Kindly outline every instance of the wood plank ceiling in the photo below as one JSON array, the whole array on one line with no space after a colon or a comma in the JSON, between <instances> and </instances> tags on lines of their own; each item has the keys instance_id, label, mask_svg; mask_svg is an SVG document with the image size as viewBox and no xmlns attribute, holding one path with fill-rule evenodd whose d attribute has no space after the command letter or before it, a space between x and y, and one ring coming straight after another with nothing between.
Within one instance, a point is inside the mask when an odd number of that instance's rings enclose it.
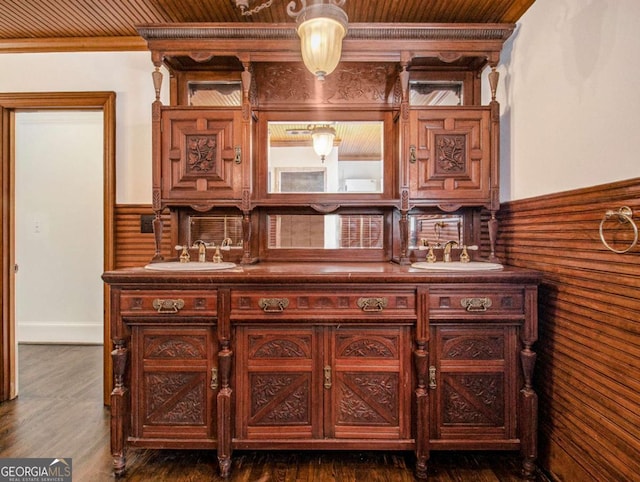
<instances>
[{"instance_id":1,"label":"wood plank ceiling","mask_svg":"<svg viewBox=\"0 0 640 482\"><path fill-rule=\"evenodd\" d=\"M261 9L251 16L243 16L232 0L16 0L0 2L0 52L31 52L101 50L146 50L146 44L137 34L135 25L156 23L211 22L240 22L294 23L285 10L290 0L248 0L250 8L258 7L262 4L272 2L270 7ZM351 23L515 23L536 0L347 0L344 8ZM301 6L297 0L296 10Z\"/></svg>"}]
</instances>

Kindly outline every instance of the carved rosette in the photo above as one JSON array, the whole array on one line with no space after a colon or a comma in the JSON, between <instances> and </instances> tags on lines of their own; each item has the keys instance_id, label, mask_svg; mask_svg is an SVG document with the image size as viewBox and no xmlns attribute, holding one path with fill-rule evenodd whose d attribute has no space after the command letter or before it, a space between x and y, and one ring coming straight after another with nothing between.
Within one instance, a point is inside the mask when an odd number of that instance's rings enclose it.
<instances>
[{"instance_id":1,"label":"carved rosette","mask_svg":"<svg viewBox=\"0 0 640 482\"><path fill-rule=\"evenodd\" d=\"M188 174L200 174L204 173L215 172L216 168L217 135L185 135L186 147L186 160L187 158L186 170Z\"/></svg>"},{"instance_id":2,"label":"carved rosette","mask_svg":"<svg viewBox=\"0 0 640 482\"><path fill-rule=\"evenodd\" d=\"M435 174L448 174L465 173L467 170L467 157L466 136L461 134L435 134L434 139L436 154Z\"/></svg>"}]
</instances>

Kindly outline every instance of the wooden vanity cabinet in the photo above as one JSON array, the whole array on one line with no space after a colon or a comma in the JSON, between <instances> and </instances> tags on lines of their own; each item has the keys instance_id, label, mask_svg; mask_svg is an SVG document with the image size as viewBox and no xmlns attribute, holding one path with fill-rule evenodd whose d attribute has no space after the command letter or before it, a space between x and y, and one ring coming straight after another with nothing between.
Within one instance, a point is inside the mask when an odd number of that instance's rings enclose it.
<instances>
[{"instance_id":1,"label":"wooden vanity cabinet","mask_svg":"<svg viewBox=\"0 0 640 482\"><path fill-rule=\"evenodd\" d=\"M407 449L413 446L411 427L411 328L415 323L415 296L411 291L383 290L367 290L339 293L315 290L310 291L290 290L243 292L232 292L231 324L237 327L236 390L237 401L235 446L241 448L279 447L334 448L339 447L372 448L378 445L386 448Z\"/></svg>"},{"instance_id":2,"label":"wooden vanity cabinet","mask_svg":"<svg viewBox=\"0 0 640 482\"><path fill-rule=\"evenodd\" d=\"M431 273L391 263L304 263L268 262L220 272L154 272L140 268L105 273L104 278L111 286L114 381L111 440L115 472L124 473L126 446L161 448L202 448L216 450L222 476L230 475L234 449L412 450L416 454L416 477L426 478L431 450L521 450L524 476L531 477L536 467L537 396L532 385L537 333L537 272L507 268L495 272Z\"/></svg>"},{"instance_id":3,"label":"wooden vanity cabinet","mask_svg":"<svg viewBox=\"0 0 640 482\"><path fill-rule=\"evenodd\" d=\"M217 448L216 397L218 393L218 302L215 290L161 290L153 289L112 290L112 333L115 348L112 354L114 370L114 389L111 396L112 414L112 446L115 474L124 472L124 454L126 445L150 448Z\"/></svg>"}]
</instances>

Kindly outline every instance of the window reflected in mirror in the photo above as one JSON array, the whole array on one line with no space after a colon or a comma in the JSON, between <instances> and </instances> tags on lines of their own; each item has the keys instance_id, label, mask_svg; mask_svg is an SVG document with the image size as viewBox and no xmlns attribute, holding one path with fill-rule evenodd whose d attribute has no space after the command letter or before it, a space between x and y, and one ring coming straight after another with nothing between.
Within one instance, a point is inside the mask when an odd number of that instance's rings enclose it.
<instances>
[{"instance_id":1,"label":"window reflected in mirror","mask_svg":"<svg viewBox=\"0 0 640 482\"><path fill-rule=\"evenodd\" d=\"M209 215L205 216L191 216L189 224L189 237L188 242L191 247L196 241L200 240L211 246L220 246L226 240L225 244L230 247L242 247L243 243L242 228L242 216L238 215Z\"/></svg>"},{"instance_id":2,"label":"window reflected in mirror","mask_svg":"<svg viewBox=\"0 0 640 482\"><path fill-rule=\"evenodd\" d=\"M339 214L317 215L291 215L273 214L267 216L268 242L268 248L274 249L383 249L383 239L384 219L383 215L347 215Z\"/></svg>"},{"instance_id":3,"label":"window reflected in mirror","mask_svg":"<svg viewBox=\"0 0 640 482\"><path fill-rule=\"evenodd\" d=\"M268 170L269 174L268 193L383 193L383 121L297 122L269 121L268 126Z\"/></svg>"},{"instance_id":4,"label":"window reflected in mirror","mask_svg":"<svg viewBox=\"0 0 640 482\"><path fill-rule=\"evenodd\" d=\"M410 83L410 92L409 103L413 106L457 106L462 105L463 86L463 82L446 82L424 81L414 81Z\"/></svg>"},{"instance_id":5,"label":"window reflected in mirror","mask_svg":"<svg viewBox=\"0 0 640 482\"><path fill-rule=\"evenodd\" d=\"M464 224L462 215L421 214L409 215L409 249L416 249L422 246L429 246L436 247L444 245L447 241L456 241L459 245L463 245L464 235L463 228Z\"/></svg>"}]
</instances>

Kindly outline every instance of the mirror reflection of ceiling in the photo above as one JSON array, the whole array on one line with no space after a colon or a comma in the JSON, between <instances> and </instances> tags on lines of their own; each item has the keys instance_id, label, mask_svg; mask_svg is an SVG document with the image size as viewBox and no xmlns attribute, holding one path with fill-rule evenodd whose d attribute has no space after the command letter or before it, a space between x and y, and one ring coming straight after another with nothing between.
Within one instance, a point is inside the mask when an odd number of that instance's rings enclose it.
<instances>
[{"instance_id":1,"label":"mirror reflection of ceiling","mask_svg":"<svg viewBox=\"0 0 640 482\"><path fill-rule=\"evenodd\" d=\"M312 141L309 126L320 125L330 125L336 130L336 136L334 140L334 146L338 146L339 161L376 160L382 159L382 124L378 122L337 122L325 123L315 122L291 123L269 122L270 147L289 147L312 146Z\"/></svg>"}]
</instances>

